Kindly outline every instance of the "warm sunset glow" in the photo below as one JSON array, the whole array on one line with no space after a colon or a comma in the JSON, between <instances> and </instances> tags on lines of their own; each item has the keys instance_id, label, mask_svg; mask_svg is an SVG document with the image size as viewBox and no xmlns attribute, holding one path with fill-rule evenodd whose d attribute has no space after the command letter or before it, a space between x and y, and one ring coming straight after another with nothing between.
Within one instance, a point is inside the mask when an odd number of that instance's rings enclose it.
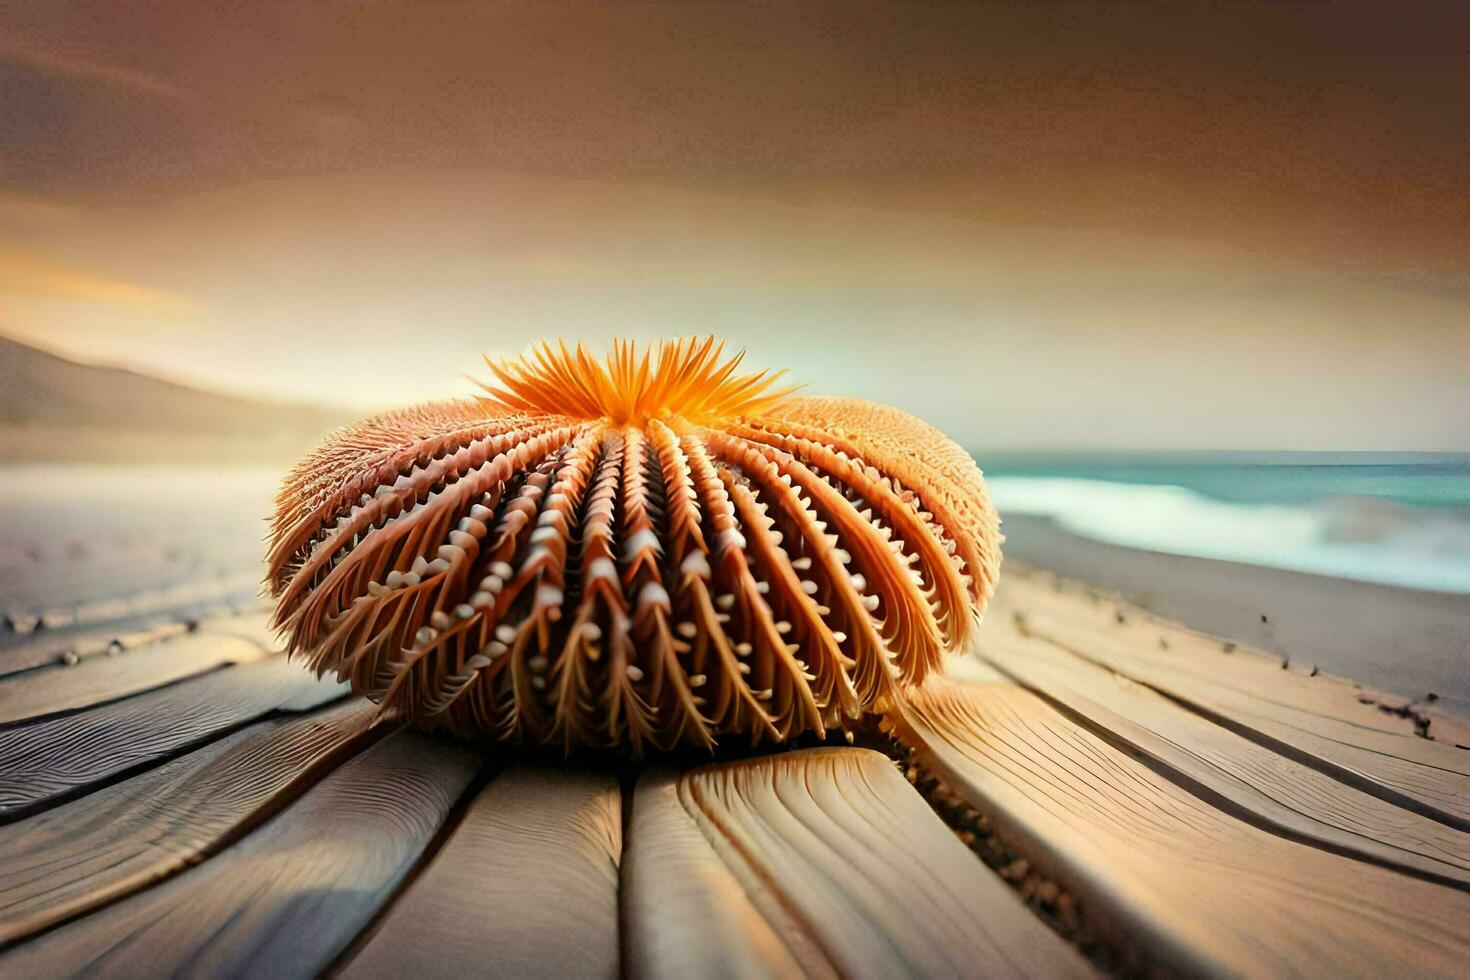
<instances>
[{"instance_id":1,"label":"warm sunset glow","mask_svg":"<svg viewBox=\"0 0 1470 980\"><path fill-rule=\"evenodd\" d=\"M482 354L512 356L538 337L570 337L604 350L612 339L717 333L769 364L798 367L811 392L871 397L933 420L966 445L1447 449L1466 446L1470 242L1463 98L1462 15L1441 5L1407 18L1376 8L1168 5L1147 13L1111 5L935 5L892 16L875 9L504 5L277 5L223 25L187 4L91 11L83 18L50 3L0 16L0 332L88 362L117 363L240 394L345 405L354 412L476 393L470 373Z\"/></svg>"}]
</instances>

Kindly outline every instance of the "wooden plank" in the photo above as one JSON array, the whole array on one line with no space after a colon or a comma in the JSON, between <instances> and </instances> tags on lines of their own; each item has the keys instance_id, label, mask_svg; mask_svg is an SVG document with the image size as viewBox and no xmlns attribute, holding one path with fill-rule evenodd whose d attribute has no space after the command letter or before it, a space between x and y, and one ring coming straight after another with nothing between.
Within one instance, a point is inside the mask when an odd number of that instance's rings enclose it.
<instances>
[{"instance_id":1,"label":"wooden plank","mask_svg":"<svg viewBox=\"0 0 1470 980\"><path fill-rule=\"evenodd\" d=\"M270 609L256 609L246 612L231 612L201 617L194 624L194 631L203 634L213 634L237 637L249 641L267 654L285 650L285 644L270 623L272 615Z\"/></svg>"},{"instance_id":2,"label":"wooden plank","mask_svg":"<svg viewBox=\"0 0 1470 980\"><path fill-rule=\"evenodd\" d=\"M99 627L41 631L22 640L0 648L0 677L41 667L73 665L82 660L104 655L115 648L130 644L139 645L139 641L156 642L189 632L188 622L154 615L130 618Z\"/></svg>"},{"instance_id":3,"label":"wooden plank","mask_svg":"<svg viewBox=\"0 0 1470 980\"><path fill-rule=\"evenodd\" d=\"M156 611L138 613L120 604L117 610L122 618L110 618L98 623L44 629L25 635L0 635L0 677L45 666L67 665L112 652L166 639L197 629L240 636L257 644L263 651L274 652L283 647L268 626L268 614L261 606L262 600L252 591Z\"/></svg>"},{"instance_id":4,"label":"wooden plank","mask_svg":"<svg viewBox=\"0 0 1470 980\"><path fill-rule=\"evenodd\" d=\"M1160 617L1120 597L1099 591L1089 585L1026 566L1009 569L1005 585L997 591L995 611L1000 615L1050 613L1069 624L1127 641L1138 656L1155 658L1162 663L1266 701L1284 704L1315 715L1379 731L1452 745L1470 739L1470 718L1439 710L1432 702L1417 701L1373 689L1355 680L1317 671L1310 663L1297 663L1234 640L1205 634ZM1420 713L1434 722L1425 732L1415 716ZM1413 704L1414 711L1396 711L1393 707Z\"/></svg>"},{"instance_id":5,"label":"wooden plank","mask_svg":"<svg viewBox=\"0 0 1470 980\"><path fill-rule=\"evenodd\" d=\"M1470 887L1470 835L1363 793L1189 712L1148 688L1111 673L1044 640L1023 635L1007 620L991 620L986 623L982 657L1010 678L1085 719L1090 727L1130 751L1147 757L1220 797L1222 807L1235 809L1240 817L1358 858Z\"/></svg>"},{"instance_id":6,"label":"wooden plank","mask_svg":"<svg viewBox=\"0 0 1470 980\"><path fill-rule=\"evenodd\" d=\"M35 938L0 955L0 974L11 976L87 975L125 977L170 975L308 977L320 973L378 911L427 846L481 763L476 753L428 736L404 731L387 738L343 765L291 806L232 847L164 883Z\"/></svg>"},{"instance_id":7,"label":"wooden plank","mask_svg":"<svg viewBox=\"0 0 1470 980\"><path fill-rule=\"evenodd\" d=\"M72 666L57 665L0 678L0 726L75 710L122 698L216 669L223 665L253 662L267 655L257 644L236 636L210 633L186 635L111 655L93 658Z\"/></svg>"},{"instance_id":8,"label":"wooden plank","mask_svg":"<svg viewBox=\"0 0 1470 980\"><path fill-rule=\"evenodd\" d=\"M241 836L382 732L372 728L374 708L350 703L313 716L265 720L166 764L19 823L0 828L0 947L172 876Z\"/></svg>"},{"instance_id":9,"label":"wooden plank","mask_svg":"<svg viewBox=\"0 0 1470 980\"><path fill-rule=\"evenodd\" d=\"M1015 559L1024 558L1100 590L1134 597L1139 605L1204 633L1267 650L1310 672L1313 667L1457 712L1470 719L1470 671L1466 671L1464 637L1470 634L1470 605L1464 594L1420 590L1224 560L1135 549L1076 535L1046 517L1014 513L1006 517L1007 539L1004 581L1028 569Z\"/></svg>"},{"instance_id":10,"label":"wooden plank","mask_svg":"<svg viewBox=\"0 0 1470 980\"><path fill-rule=\"evenodd\" d=\"M963 846L883 755L862 749L816 749L694 769L677 780L676 799L785 948L785 958L762 966L761 972L786 972L792 959L804 974L858 976L963 976L981 969L995 976L1084 976L1092 972L1080 955L1027 911L1016 895ZM674 917L624 916L631 929L663 930L663 948L678 940L684 947L669 963L641 961L634 969L663 975L694 966L695 976L712 973L701 942L709 938L707 926L676 911ZM633 879L628 888L658 888L666 882ZM635 808L632 832L640 834L639 811Z\"/></svg>"},{"instance_id":11,"label":"wooden plank","mask_svg":"<svg viewBox=\"0 0 1470 980\"><path fill-rule=\"evenodd\" d=\"M964 683L938 677L915 693L898 722L902 739L917 749L917 761L990 819L1003 836L1081 899L1086 922L1133 956L1135 968L1218 975L1457 973L1470 959L1470 894L1308 846L1237 819L1132 754L1120 751L1028 692L1008 683Z\"/></svg>"},{"instance_id":12,"label":"wooden plank","mask_svg":"<svg viewBox=\"0 0 1470 980\"><path fill-rule=\"evenodd\" d=\"M502 976L615 977L619 975L618 884L622 837L621 797L618 779L606 772L519 765L498 776L476 796L453 833L422 874L394 904L381 925L340 972L343 977L470 976L490 971Z\"/></svg>"},{"instance_id":13,"label":"wooden plank","mask_svg":"<svg viewBox=\"0 0 1470 980\"><path fill-rule=\"evenodd\" d=\"M5 617L12 635L24 636L38 629L53 630L97 625L143 615L152 615L189 609L219 608L238 603L249 603L258 594L261 573L245 562L234 563L229 575L207 572L192 574L182 561L176 560L160 569L163 580L153 587L122 594L116 592L118 581L137 579L137 570L131 567L101 570L100 580L91 587L65 576L43 584L34 595L45 597L49 604L28 609L14 605L19 596L9 596L12 604Z\"/></svg>"},{"instance_id":14,"label":"wooden plank","mask_svg":"<svg viewBox=\"0 0 1470 980\"><path fill-rule=\"evenodd\" d=\"M642 774L636 786L622 869L621 900L625 970L629 976L683 978L687 977L834 976L831 966L816 951L805 951L800 961L786 942L803 943L802 933L789 929L785 939L770 925L679 800L680 782L678 775L664 770Z\"/></svg>"},{"instance_id":15,"label":"wooden plank","mask_svg":"<svg viewBox=\"0 0 1470 980\"><path fill-rule=\"evenodd\" d=\"M1013 581L995 611L1000 615L1021 615L1025 631L1053 642L1097 664L1147 686L1271 749L1314 767L1336 779L1460 830L1470 830L1470 752L1416 735L1412 720L1377 711L1375 700L1332 678L1302 676L1242 650L1226 653L1224 645L1159 622L1118 615L1111 606L1078 601L1077 596L1041 587L1036 581Z\"/></svg>"},{"instance_id":16,"label":"wooden plank","mask_svg":"<svg viewBox=\"0 0 1470 980\"><path fill-rule=\"evenodd\" d=\"M278 656L254 663L225 668L192 680L85 711L23 724L0 731L0 823L12 820L64 800L97 785L145 767L276 710L308 710L346 694L345 686L317 678L298 665Z\"/></svg>"}]
</instances>

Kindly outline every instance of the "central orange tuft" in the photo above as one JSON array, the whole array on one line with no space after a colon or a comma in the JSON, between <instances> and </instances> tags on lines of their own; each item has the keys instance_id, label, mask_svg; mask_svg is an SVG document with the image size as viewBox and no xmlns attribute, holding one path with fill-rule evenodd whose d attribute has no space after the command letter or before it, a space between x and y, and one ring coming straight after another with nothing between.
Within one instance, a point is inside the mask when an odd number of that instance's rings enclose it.
<instances>
[{"instance_id":1,"label":"central orange tuft","mask_svg":"<svg viewBox=\"0 0 1470 980\"><path fill-rule=\"evenodd\" d=\"M379 416L337 433L292 471L280 493L268 561L278 623L289 630L289 648L417 724L495 739L628 748L711 745L724 732L772 742L849 727L868 712L888 710L969 639L993 589L1000 561L998 521L972 458L938 431L905 413L853 399L798 397L766 373L736 375L739 362L712 339L665 342L642 352L624 341L601 363L583 348L544 344L518 360L490 365L500 384L473 401L434 404Z\"/></svg>"},{"instance_id":2,"label":"central orange tuft","mask_svg":"<svg viewBox=\"0 0 1470 980\"><path fill-rule=\"evenodd\" d=\"M735 375L744 351L722 361L724 345L711 338L681 338L638 353L635 342L617 340L602 364L579 343L572 352L560 341L555 348L547 341L517 359L505 361L485 360L503 387L481 386L489 393L483 400L507 412L532 412L586 419L601 419L617 425L643 426L648 420L676 417L706 423L744 415L758 415L772 410L797 388L771 389L784 372Z\"/></svg>"}]
</instances>

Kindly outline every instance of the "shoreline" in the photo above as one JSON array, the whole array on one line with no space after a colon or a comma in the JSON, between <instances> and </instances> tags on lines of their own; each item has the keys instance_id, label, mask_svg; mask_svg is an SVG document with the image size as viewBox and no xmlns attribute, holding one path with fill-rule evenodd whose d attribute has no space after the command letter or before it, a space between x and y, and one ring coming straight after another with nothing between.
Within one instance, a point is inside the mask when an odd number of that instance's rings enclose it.
<instances>
[{"instance_id":1,"label":"shoreline","mask_svg":"<svg viewBox=\"0 0 1470 980\"><path fill-rule=\"evenodd\" d=\"M14 464L36 466L106 465L133 468L163 464L191 468L277 467L283 472L321 441L327 431L280 432L159 430L114 429L98 426L28 426L0 425L0 455Z\"/></svg>"},{"instance_id":2,"label":"shoreline","mask_svg":"<svg viewBox=\"0 0 1470 980\"><path fill-rule=\"evenodd\" d=\"M1419 701L1433 693L1439 707L1470 718L1470 596L1417 590L1240 563L1130 548L1078 536L1045 517L1013 513L1004 517L1005 556L1119 594L1151 612L1191 628L1279 654L1294 666L1313 667Z\"/></svg>"}]
</instances>

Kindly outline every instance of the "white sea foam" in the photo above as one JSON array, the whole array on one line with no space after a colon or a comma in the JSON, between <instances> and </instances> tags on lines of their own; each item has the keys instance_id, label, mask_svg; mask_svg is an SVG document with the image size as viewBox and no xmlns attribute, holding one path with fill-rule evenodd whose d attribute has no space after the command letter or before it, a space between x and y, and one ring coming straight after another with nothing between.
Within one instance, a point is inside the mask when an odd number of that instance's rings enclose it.
<instances>
[{"instance_id":1,"label":"white sea foam","mask_svg":"<svg viewBox=\"0 0 1470 980\"><path fill-rule=\"evenodd\" d=\"M1341 497L1300 505L1234 503L1216 500L1179 486L1117 483L1073 478L998 476L986 478L994 501L1003 516L1008 513L1049 516L1071 532L1093 539L1136 548L1221 559L1421 589L1470 593L1470 521L1462 511L1412 507L1369 498Z\"/></svg>"}]
</instances>

